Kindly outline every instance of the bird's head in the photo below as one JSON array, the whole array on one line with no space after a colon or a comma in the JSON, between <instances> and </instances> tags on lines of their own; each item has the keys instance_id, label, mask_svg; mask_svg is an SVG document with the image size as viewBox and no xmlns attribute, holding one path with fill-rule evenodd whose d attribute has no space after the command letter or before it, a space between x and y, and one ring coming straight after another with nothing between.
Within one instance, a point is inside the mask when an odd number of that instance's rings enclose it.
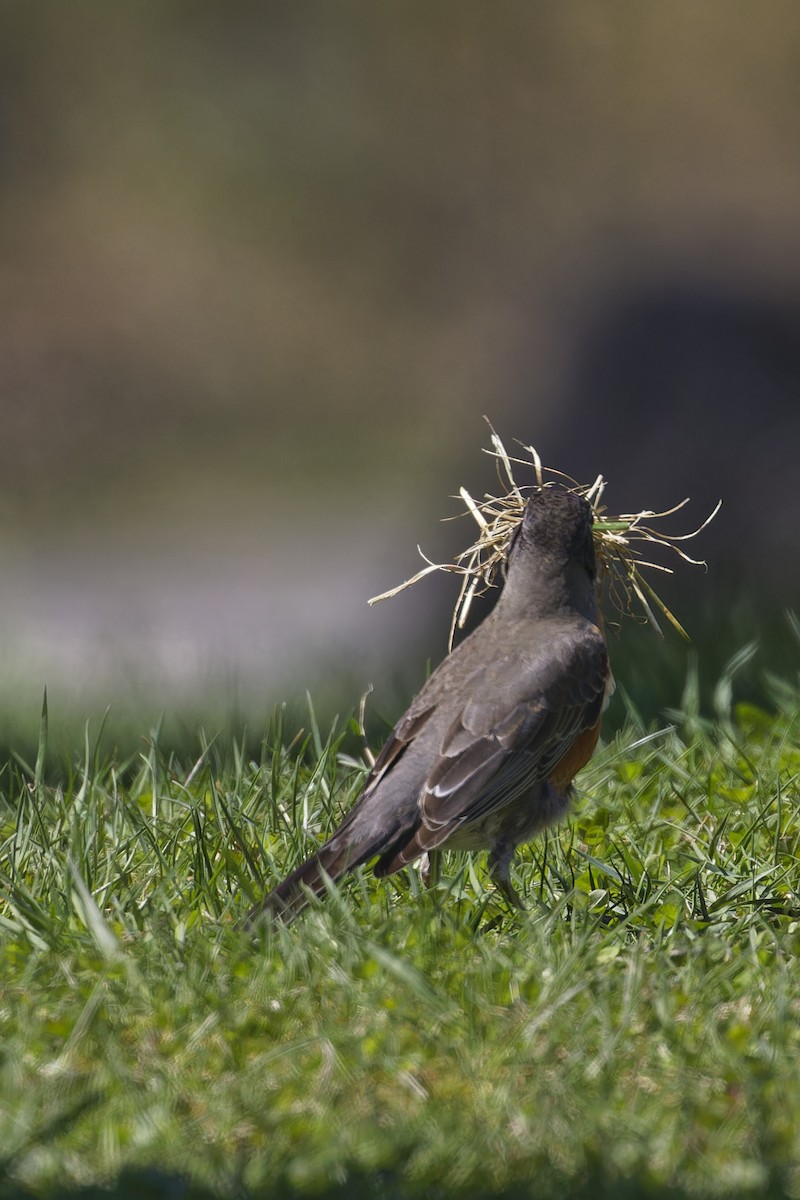
<instances>
[{"instance_id":1,"label":"bird's head","mask_svg":"<svg viewBox=\"0 0 800 1200\"><path fill-rule=\"evenodd\" d=\"M512 538L508 553L508 566L512 565L516 558L521 554L560 570L576 565L583 568L591 580L595 579L597 571L592 529L593 517L591 506L582 496L559 487L536 488L528 499L523 517Z\"/></svg>"}]
</instances>

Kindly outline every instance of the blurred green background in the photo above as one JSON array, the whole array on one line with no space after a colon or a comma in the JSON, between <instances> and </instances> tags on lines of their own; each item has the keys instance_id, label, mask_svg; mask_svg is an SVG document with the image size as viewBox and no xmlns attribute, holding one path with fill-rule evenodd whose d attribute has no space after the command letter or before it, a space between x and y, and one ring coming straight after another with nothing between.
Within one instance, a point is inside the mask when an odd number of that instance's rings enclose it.
<instances>
[{"instance_id":1,"label":"blurred green background","mask_svg":"<svg viewBox=\"0 0 800 1200\"><path fill-rule=\"evenodd\" d=\"M33 732L45 683L54 713L153 720L161 709L209 724L262 721L274 701L312 691L323 706L348 711L372 680L378 709L392 716L444 650L453 580L439 578L371 611L365 600L417 570L415 543L442 560L464 545L466 525L439 525L461 483L477 494L494 482L481 415L487 412L504 439L536 443L545 461L588 481L602 470L615 511L694 500L683 527L699 521L721 495L726 507L700 545L711 572L685 574L663 588L694 636L694 651L634 628L616 649L616 674L649 713L677 701L692 652L712 679L726 658L755 636L769 643L758 669L797 663L780 613L797 604L800 416L800 10L795 3L493 3L120 3L7 0L0 10L0 648L0 703L9 739L18 724Z\"/></svg>"}]
</instances>

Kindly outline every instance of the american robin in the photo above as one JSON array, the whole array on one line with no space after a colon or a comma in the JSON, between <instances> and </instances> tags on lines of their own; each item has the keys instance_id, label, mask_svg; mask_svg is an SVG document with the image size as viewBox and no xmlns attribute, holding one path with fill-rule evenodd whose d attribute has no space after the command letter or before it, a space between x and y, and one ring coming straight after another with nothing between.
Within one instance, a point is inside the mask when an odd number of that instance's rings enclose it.
<instances>
[{"instance_id":1,"label":"american robin","mask_svg":"<svg viewBox=\"0 0 800 1200\"><path fill-rule=\"evenodd\" d=\"M250 911L248 925L266 913L289 919L307 905L309 893L323 894L326 876L332 880L376 857L375 875L387 876L435 849L490 850L490 868L498 885L511 902L520 904L508 875L515 848L564 815L569 805L574 774L590 759L596 745L611 678L595 590L596 571L591 508L583 498L555 486L532 492L508 550L504 587L491 613L440 663L394 729L373 766L358 800L331 838Z\"/></svg>"}]
</instances>

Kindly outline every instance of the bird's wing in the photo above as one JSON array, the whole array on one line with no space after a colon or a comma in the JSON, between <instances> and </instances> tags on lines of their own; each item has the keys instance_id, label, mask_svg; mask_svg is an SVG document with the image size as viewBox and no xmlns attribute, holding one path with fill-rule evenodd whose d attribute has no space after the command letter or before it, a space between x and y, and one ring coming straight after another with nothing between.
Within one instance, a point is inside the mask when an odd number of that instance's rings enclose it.
<instances>
[{"instance_id":1,"label":"bird's wing","mask_svg":"<svg viewBox=\"0 0 800 1200\"><path fill-rule=\"evenodd\" d=\"M516 660L513 672L493 671L484 689L476 679L442 739L419 799L423 826L433 832L475 820L512 801L538 781L543 781L568 751L580 733L596 724L602 710L607 677L607 654L601 637L593 632L576 640L574 635L556 639L537 654Z\"/></svg>"},{"instance_id":2,"label":"bird's wing","mask_svg":"<svg viewBox=\"0 0 800 1200\"><path fill-rule=\"evenodd\" d=\"M407 747L422 730L435 710L435 702L418 703L425 699L423 694L416 699L392 731L377 757L368 775L362 795L371 792L394 764Z\"/></svg>"},{"instance_id":3,"label":"bird's wing","mask_svg":"<svg viewBox=\"0 0 800 1200\"><path fill-rule=\"evenodd\" d=\"M437 711L440 698L435 688L435 682L441 671L441 665L411 704L392 731L377 757L367 777L361 798L365 798L372 793L380 782L415 739L426 730L429 720ZM462 682L465 691L469 692L479 671L474 670L467 673Z\"/></svg>"}]
</instances>

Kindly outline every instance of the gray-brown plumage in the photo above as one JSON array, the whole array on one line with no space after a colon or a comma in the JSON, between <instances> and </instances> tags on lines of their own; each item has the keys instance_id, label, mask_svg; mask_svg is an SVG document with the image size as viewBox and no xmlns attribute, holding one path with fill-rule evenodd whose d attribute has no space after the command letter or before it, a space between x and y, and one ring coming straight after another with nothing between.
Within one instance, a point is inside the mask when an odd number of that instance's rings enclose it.
<instances>
[{"instance_id":1,"label":"gray-brown plumage","mask_svg":"<svg viewBox=\"0 0 800 1200\"><path fill-rule=\"evenodd\" d=\"M596 744L610 676L595 594L595 566L591 508L583 498L555 487L533 492L509 549L505 585L491 614L437 667L388 738L355 805L329 840L250 911L249 925L266 912L289 920L308 903L308 893L323 894L326 876L335 881L346 872L376 857L375 875L387 876L436 848L490 851L490 864L498 884L509 898L518 902L508 876L515 847L564 814L569 805L572 777L590 757Z\"/></svg>"}]
</instances>

